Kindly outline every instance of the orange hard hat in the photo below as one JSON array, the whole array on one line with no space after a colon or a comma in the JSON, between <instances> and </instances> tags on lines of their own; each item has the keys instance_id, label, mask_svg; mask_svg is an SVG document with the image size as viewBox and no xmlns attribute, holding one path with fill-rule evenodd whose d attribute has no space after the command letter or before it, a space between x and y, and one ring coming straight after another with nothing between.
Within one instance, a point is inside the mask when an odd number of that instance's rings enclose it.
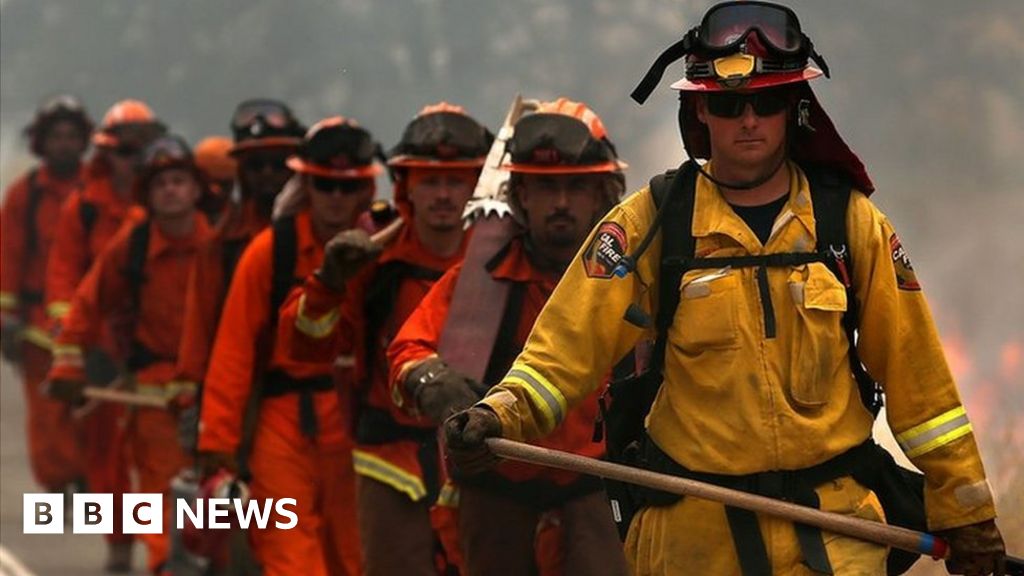
<instances>
[{"instance_id":1,"label":"orange hard hat","mask_svg":"<svg viewBox=\"0 0 1024 576\"><path fill-rule=\"evenodd\" d=\"M389 153L388 165L392 167L417 168L482 168L494 138L493 134L485 127L469 116L461 106L441 102L424 107L406 127L401 140Z\"/></svg>"},{"instance_id":2,"label":"orange hard hat","mask_svg":"<svg viewBox=\"0 0 1024 576\"><path fill-rule=\"evenodd\" d=\"M139 100L127 99L115 103L105 114L98 131L93 135L93 141L97 146L108 147L115 147L128 142L140 146L144 146L165 132L165 126L158 120L149 106Z\"/></svg>"},{"instance_id":3,"label":"orange hard hat","mask_svg":"<svg viewBox=\"0 0 1024 576\"><path fill-rule=\"evenodd\" d=\"M323 119L308 130L296 154L288 157L287 164L295 172L336 179L349 179L372 178L381 173L384 169L374 160L380 156L380 148L369 133L355 121L339 116Z\"/></svg>"},{"instance_id":4,"label":"orange hard hat","mask_svg":"<svg viewBox=\"0 0 1024 576\"><path fill-rule=\"evenodd\" d=\"M619 159L614 146L608 138L607 132L600 118L585 104L562 97L553 101L541 103L535 113L521 118L515 125L513 135L506 146L510 158L501 168L512 172L564 174L571 173L614 173L623 171L627 165Z\"/></svg>"},{"instance_id":5,"label":"orange hard hat","mask_svg":"<svg viewBox=\"0 0 1024 576\"><path fill-rule=\"evenodd\" d=\"M223 136L210 136L200 141L195 147L194 151L195 161L199 168L210 179L214 181L223 181L235 179L237 171L237 163L234 157L229 153L234 144L231 138Z\"/></svg>"}]
</instances>

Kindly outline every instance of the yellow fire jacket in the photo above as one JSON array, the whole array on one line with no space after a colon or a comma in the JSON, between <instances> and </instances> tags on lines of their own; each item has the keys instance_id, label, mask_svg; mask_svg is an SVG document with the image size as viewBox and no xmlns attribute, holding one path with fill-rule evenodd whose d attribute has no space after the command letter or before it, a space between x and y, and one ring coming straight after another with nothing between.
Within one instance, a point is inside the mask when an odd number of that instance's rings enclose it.
<instances>
[{"instance_id":1,"label":"yellow fire jacket","mask_svg":"<svg viewBox=\"0 0 1024 576\"><path fill-rule=\"evenodd\" d=\"M848 364L848 342L840 323L848 301L844 286L821 262L767 270L772 307L762 304L754 267L690 271L681 279L679 305L670 329L664 369L665 381L646 420L647 431L658 446L685 467L697 471L732 474L801 469L825 461L863 442L871 435L872 417L862 404ZM846 221L860 315L858 350L863 363L886 391L888 420L903 450L926 475L926 506L931 530L976 523L995 517L994 505L968 419L946 362L934 324L908 258L887 218L861 193L853 191ZM660 234L638 263L637 272L620 279L608 273L617 259L637 246L655 219L655 206L646 187L616 206L596 228L563 277L537 321L523 351L503 381L482 402L498 413L506 438L531 439L549 433L573 406L600 384L602 376L641 339L654 335L622 320L628 305L636 303L653 316L660 259ZM724 200L716 186L702 176L697 181L693 227L697 257L725 257L815 250L815 224L808 182L800 169L791 163L790 194L765 247ZM766 337L765 311L774 309L776 337Z\"/></svg>"}]
</instances>

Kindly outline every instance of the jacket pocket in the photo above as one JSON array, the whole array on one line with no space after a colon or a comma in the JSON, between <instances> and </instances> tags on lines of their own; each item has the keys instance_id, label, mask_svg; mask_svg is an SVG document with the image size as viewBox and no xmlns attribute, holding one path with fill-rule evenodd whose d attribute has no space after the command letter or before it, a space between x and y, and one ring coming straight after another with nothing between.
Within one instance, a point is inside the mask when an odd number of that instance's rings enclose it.
<instances>
[{"instance_id":1,"label":"jacket pocket","mask_svg":"<svg viewBox=\"0 0 1024 576\"><path fill-rule=\"evenodd\" d=\"M737 322L739 291L739 275L728 267L717 271L699 270L687 272L680 284L680 301L673 323L675 334L672 340L687 354L694 355L707 350L719 350L734 349L738 347L738 329Z\"/></svg>"},{"instance_id":2,"label":"jacket pocket","mask_svg":"<svg viewBox=\"0 0 1024 576\"><path fill-rule=\"evenodd\" d=\"M790 276L789 287L795 310L795 323L791 353L790 388L792 399L798 405L809 407L821 406L827 403L833 384L841 370L845 370L847 348L845 335L841 323L842 315L847 309L847 295L844 285L821 262L814 262L794 269Z\"/></svg>"}]
</instances>

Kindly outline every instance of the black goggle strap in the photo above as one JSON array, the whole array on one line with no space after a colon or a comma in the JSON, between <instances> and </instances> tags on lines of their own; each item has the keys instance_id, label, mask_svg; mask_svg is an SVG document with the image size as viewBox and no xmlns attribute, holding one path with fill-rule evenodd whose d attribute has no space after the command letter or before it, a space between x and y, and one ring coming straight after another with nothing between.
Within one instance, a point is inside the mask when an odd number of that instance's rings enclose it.
<instances>
[{"instance_id":1,"label":"black goggle strap","mask_svg":"<svg viewBox=\"0 0 1024 576\"><path fill-rule=\"evenodd\" d=\"M680 40L670 46L659 55L631 94L631 98L639 104L644 104L663 77L664 73L670 65L690 54L695 46L697 40L698 28L693 28Z\"/></svg>"},{"instance_id":2,"label":"black goggle strap","mask_svg":"<svg viewBox=\"0 0 1024 576\"><path fill-rule=\"evenodd\" d=\"M830 74L830 70L825 60L815 49L812 41L805 35L803 35L803 40L806 46L808 55L813 62L821 69L826 78L831 78Z\"/></svg>"}]
</instances>

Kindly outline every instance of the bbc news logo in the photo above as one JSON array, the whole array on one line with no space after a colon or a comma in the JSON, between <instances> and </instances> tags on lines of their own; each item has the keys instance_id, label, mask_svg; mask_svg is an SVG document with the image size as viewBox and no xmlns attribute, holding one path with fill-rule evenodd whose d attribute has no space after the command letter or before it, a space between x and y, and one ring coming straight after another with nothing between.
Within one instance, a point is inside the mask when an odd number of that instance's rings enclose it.
<instances>
[{"instance_id":1,"label":"bbc news logo","mask_svg":"<svg viewBox=\"0 0 1024 576\"><path fill-rule=\"evenodd\" d=\"M291 498L255 500L236 498L214 498L190 500L179 498L174 501L175 526L180 531L188 525L200 529L229 529L233 527L266 529L274 516L273 526L277 529L288 530L297 527L296 500ZM164 532L164 495L157 493L122 494L121 529L124 534L158 534ZM23 533L28 534L63 534L65 530L65 495L58 493L29 493L23 495ZM114 495L97 493L73 494L71 516L73 534L112 534L114 529Z\"/></svg>"}]
</instances>

